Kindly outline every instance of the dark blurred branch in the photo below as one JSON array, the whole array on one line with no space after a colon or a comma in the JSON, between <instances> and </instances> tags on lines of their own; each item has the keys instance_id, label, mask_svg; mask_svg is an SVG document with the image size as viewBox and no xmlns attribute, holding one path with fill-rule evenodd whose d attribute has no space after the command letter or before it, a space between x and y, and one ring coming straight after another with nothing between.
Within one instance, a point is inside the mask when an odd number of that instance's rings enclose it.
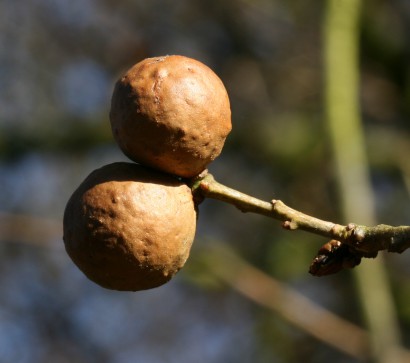
<instances>
[{"instance_id":1,"label":"dark blurred branch","mask_svg":"<svg viewBox=\"0 0 410 363\"><path fill-rule=\"evenodd\" d=\"M410 247L410 226L391 226L382 224L371 227L350 223L345 226L313 217L291 208L278 199L270 202L263 201L228 187L216 181L210 173L205 173L197 178L192 184L192 188L195 198L199 201L204 198L213 198L234 205L243 212L250 212L264 215L282 221L282 227L288 230L300 229L308 232L327 237L332 240L321 248L313 262L310 270L312 274L319 276L337 272L344 268L350 268L359 264L362 257L376 257L378 252L382 250L400 253Z\"/></svg>"},{"instance_id":2,"label":"dark blurred branch","mask_svg":"<svg viewBox=\"0 0 410 363\"><path fill-rule=\"evenodd\" d=\"M369 343L369 333L362 328L340 317L316 303L296 290L284 284L248 263L226 245L216 244L207 246L201 255L208 271L226 283L242 295L260 305L275 312L299 329L328 345L360 361L369 361L371 354ZM410 352L400 346L398 354L403 361L410 361Z\"/></svg>"},{"instance_id":3,"label":"dark blurred branch","mask_svg":"<svg viewBox=\"0 0 410 363\"><path fill-rule=\"evenodd\" d=\"M41 247L48 248L51 246L54 248L63 248L63 243L50 243L62 238L62 226L60 221L51 218L41 217L37 215L19 214L11 213L0 211L0 242L11 242L24 243Z\"/></svg>"},{"instance_id":4,"label":"dark blurred branch","mask_svg":"<svg viewBox=\"0 0 410 363\"><path fill-rule=\"evenodd\" d=\"M369 356L368 336L365 330L340 317L316 303L296 290L290 287L245 261L231 249L225 245L210 243L201 254L202 261L207 268L207 273L213 274L244 296L257 304L275 312L292 324L306 333L344 353L361 361L366 360Z\"/></svg>"}]
</instances>

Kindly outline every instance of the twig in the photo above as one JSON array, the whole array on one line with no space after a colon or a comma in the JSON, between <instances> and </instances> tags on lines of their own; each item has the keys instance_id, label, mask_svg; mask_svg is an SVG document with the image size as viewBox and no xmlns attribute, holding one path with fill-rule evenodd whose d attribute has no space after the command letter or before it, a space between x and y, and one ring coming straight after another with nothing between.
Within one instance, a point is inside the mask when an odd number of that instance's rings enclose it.
<instances>
[{"instance_id":1,"label":"twig","mask_svg":"<svg viewBox=\"0 0 410 363\"><path fill-rule=\"evenodd\" d=\"M362 257L373 258L377 256L378 251L384 250L401 253L410 247L410 226L393 226L381 224L371 227L351 223L344 225L322 220L308 215L289 207L280 200L273 200L269 202L263 201L228 187L216 181L210 173L205 172L191 183L191 187L196 200L200 201L204 198L210 198L222 201L233 205L243 212L250 212L262 215L282 221L282 227L288 230L302 230L332 239L320 249L311 266L310 273L319 276L337 272L344 268L350 268L359 264Z\"/></svg>"}]
</instances>

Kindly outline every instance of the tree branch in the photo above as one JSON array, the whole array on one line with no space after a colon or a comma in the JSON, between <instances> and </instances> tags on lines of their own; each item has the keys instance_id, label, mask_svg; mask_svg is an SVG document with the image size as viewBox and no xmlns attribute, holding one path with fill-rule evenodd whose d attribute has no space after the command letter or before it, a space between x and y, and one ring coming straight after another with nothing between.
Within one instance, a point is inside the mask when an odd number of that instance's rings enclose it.
<instances>
[{"instance_id":1,"label":"tree branch","mask_svg":"<svg viewBox=\"0 0 410 363\"><path fill-rule=\"evenodd\" d=\"M210 198L225 202L233 205L243 212L249 212L259 214L282 221L282 227L288 230L302 230L332 239L320 248L310 267L310 273L317 276L326 275L337 272L345 268L351 268L359 264L362 257L373 258L377 256L378 251L384 250L401 253L410 247L410 226L393 226L381 224L371 227L351 223L344 225L322 220L308 215L289 207L280 200L273 200L269 202L263 201L228 187L216 181L212 175L206 172L191 182L191 186L195 199L199 202L206 198Z\"/></svg>"}]
</instances>

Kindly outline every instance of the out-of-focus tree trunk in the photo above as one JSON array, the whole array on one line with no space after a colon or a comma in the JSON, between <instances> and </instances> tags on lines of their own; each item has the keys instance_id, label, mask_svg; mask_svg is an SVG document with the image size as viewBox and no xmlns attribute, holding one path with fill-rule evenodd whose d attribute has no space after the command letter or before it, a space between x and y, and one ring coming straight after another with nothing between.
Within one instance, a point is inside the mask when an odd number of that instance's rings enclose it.
<instances>
[{"instance_id":1,"label":"out-of-focus tree trunk","mask_svg":"<svg viewBox=\"0 0 410 363\"><path fill-rule=\"evenodd\" d=\"M341 210L345 222L353 222L370 225L375 225L374 198L370 181L366 152L364 131L361 123L359 101L359 55L359 30L361 2L357 0L328 0L326 9L323 29L324 49L325 77L326 88L325 99L326 120L333 151L336 175L338 182ZM379 363L386 363L401 362L397 349L400 344L400 335L383 258L383 255L374 260L364 260L360 268L353 271L357 285L357 290L365 319L370 333L373 361Z\"/></svg>"}]
</instances>

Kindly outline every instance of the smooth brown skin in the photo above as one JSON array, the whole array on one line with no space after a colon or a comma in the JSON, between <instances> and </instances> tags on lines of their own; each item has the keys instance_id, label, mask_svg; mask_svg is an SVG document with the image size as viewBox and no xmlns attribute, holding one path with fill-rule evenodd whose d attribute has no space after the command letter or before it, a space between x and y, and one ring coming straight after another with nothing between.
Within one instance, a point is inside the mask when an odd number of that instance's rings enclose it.
<instances>
[{"instance_id":1,"label":"smooth brown skin","mask_svg":"<svg viewBox=\"0 0 410 363\"><path fill-rule=\"evenodd\" d=\"M228 95L223 83L212 70L200 62L183 56L174 55L146 59L133 66L116 84L112 98L110 116L113 134L122 151L132 160L172 174L188 178L198 175L212 161L220 154L226 138L231 129L231 113Z\"/></svg>"},{"instance_id":2,"label":"smooth brown skin","mask_svg":"<svg viewBox=\"0 0 410 363\"><path fill-rule=\"evenodd\" d=\"M183 266L188 257L195 233L196 223L196 213L190 188L173 177L148 169L136 164L119 162L107 165L91 173L73 194L67 204L64 215L64 241L66 250L70 257L89 279L106 288L117 290L137 291L157 287L169 281Z\"/></svg>"}]
</instances>

